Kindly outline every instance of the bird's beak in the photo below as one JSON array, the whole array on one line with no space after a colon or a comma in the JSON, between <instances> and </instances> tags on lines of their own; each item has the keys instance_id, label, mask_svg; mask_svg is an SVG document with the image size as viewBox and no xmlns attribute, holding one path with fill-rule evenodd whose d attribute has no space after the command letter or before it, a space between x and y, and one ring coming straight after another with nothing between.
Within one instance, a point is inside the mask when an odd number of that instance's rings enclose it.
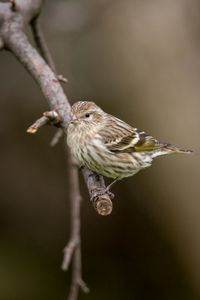
<instances>
[{"instance_id":1,"label":"bird's beak","mask_svg":"<svg viewBox=\"0 0 200 300\"><path fill-rule=\"evenodd\" d=\"M71 116L70 119L70 124L71 124L75 123L78 119L74 116Z\"/></svg>"}]
</instances>

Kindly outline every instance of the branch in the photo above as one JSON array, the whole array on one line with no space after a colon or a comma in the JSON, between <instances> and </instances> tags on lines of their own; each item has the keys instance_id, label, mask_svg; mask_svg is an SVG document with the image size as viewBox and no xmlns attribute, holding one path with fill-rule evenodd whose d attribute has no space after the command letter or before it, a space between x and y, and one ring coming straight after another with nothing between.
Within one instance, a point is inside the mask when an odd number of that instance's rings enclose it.
<instances>
[{"instance_id":1,"label":"branch","mask_svg":"<svg viewBox=\"0 0 200 300\"><path fill-rule=\"evenodd\" d=\"M89 292L88 288L84 282L81 275L82 274L81 251L80 228L80 206L82 198L81 198L79 185L78 172L77 166L75 161L70 152L68 155L68 163L70 168L69 175L70 198L71 208L71 234L70 239L67 245L64 249L64 257L62 265L62 270L67 270L69 266L71 259L74 253L73 261L72 282L70 290L69 299L70 300L76 299L78 294L79 287L85 292Z\"/></svg>"},{"instance_id":2,"label":"branch","mask_svg":"<svg viewBox=\"0 0 200 300\"><path fill-rule=\"evenodd\" d=\"M55 67L47 48L42 35L37 35L38 31L38 26L37 19L39 15L43 1L41 0L13 0L8 3L0 3L0 49L4 48L12 52L16 57L24 66L28 70L39 86L51 109L55 113L59 115L59 124L66 135L67 128L70 118L70 104L59 82L59 78L53 71ZM80 226L80 196L78 178L78 169L73 164L71 156L69 156L69 176L71 189L70 190L71 214L71 236L69 244L65 248L65 254L63 262L63 269L66 269L73 258L73 267L72 282L69 299L73 300L77 299L78 291L80 286L86 292L88 290L82 279L81 272L81 249ZM105 193L105 185L102 177L84 168L83 173L89 192L91 199L95 208L99 214L104 215L109 214L112 210L112 204L109 193ZM37 46L39 46L41 55L42 53L44 60L32 45L30 44L24 31L25 26L32 22L33 31ZM53 120L48 115L44 115L29 128L29 132L34 133L37 129L45 124L52 124Z\"/></svg>"},{"instance_id":3,"label":"branch","mask_svg":"<svg viewBox=\"0 0 200 300\"><path fill-rule=\"evenodd\" d=\"M56 67L49 50L44 37L41 29L40 26L38 17L37 17L33 19L31 23L32 32L34 37L35 42L39 52L46 62L51 68L54 72L56 74L57 74ZM65 83L68 81L66 78L61 75L57 75L58 80Z\"/></svg>"},{"instance_id":4,"label":"branch","mask_svg":"<svg viewBox=\"0 0 200 300\"><path fill-rule=\"evenodd\" d=\"M54 72L55 74L56 72L56 67L51 55L51 54L48 48L45 40L41 30L38 17L35 17L31 22L31 27L35 42L38 50L40 54L48 65L49 65Z\"/></svg>"},{"instance_id":5,"label":"branch","mask_svg":"<svg viewBox=\"0 0 200 300\"><path fill-rule=\"evenodd\" d=\"M90 193L91 201L93 205L93 206L98 213L99 214L103 216L107 216L107 215L111 214L113 206L111 199L113 199L115 195L108 191L105 193L104 191L102 194L102 186L105 191L106 186L103 177L98 174L93 172L87 168L83 168L82 171L85 181L89 189Z\"/></svg>"},{"instance_id":6,"label":"branch","mask_svg":"<svg viewBox=\"0 0 200 300\"><path fill-rule=\"evenodd\" d=\"M30 126L27 130L27 132L33 134L37 132L39 128L44 126L45 125L49 124L57 126L60 125L61 121L61 120L57 112L55 111L47 111L49 112L44 112L42 117L35 121L35 123Z\"/></svg>"},{"instance_id":7,"label":"branch","mask_svg":"<svg viewBox=\"0 0 200 300\"><path fill-rule=\"evenodd\" d=\"M53 148L59 141L63 135L63 131L60 127L56 132L52 139L50 143L50 144Z\"/></svg>"},{"instance_id":8,"label":"branch","mask_svg":"<svg viewBox=\"0 0 200 300\"><path fill-rule=\"evenodd\" d=\"M40 5L42 4L42 0L32 0L26 1L20 0L16 0L16 5L18 9L15 13L12 11L8 3L0 3L0 37L6 49L10 50L31 74L40 87L43 94L49 104L50 108L58 113L62 121L61 125L65 133L69 122L71 106L68 99L64 93L62 88L55 74L54 73L44 60L32 46L29 42L23 30L25 22L29 22L39 14L40 10ZM96 183L96 190L99 190L99 201L108 197L103 194L104 190L104 186L100 187L99 182L96 182L96 174L90 171L90 179L93 177L94 188ZM90 185L88 185L89 194L91 195L91 201L96 197L96 191L90 189ZM84 169L85 176L87 178L87 173ZM87 184L90 181L86 180Z\"/></svg>"}]
</instances>

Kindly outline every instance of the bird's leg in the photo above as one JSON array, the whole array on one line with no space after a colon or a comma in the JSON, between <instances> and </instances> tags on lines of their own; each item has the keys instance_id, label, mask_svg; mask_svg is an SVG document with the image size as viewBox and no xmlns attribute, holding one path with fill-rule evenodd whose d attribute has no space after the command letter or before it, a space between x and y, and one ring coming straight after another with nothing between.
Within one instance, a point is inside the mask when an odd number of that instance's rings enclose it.
<instances>
[{"instance_id":1,"label":"bird's leg","mask_svg":"<svg viewBox=\"0 0 200 300\"><path fill-rule=\"evenodd\" d=\"M105 192L109 192L110 189L112 185L118 181L120 179L118 178L115 179L106 187Z\"/></svg>"},{"instance_id":2,"label":"bird's leg","mask_svg":"<svg viewBox=\"0 0 200 300\"><path fill-rule=\"evenodd\" d=\"M100 196L105 194L107 193L110 197L112 200L114 197L114 196L112 192L110 192L110 189L113 184L120 179L118 178L117 178L111 182L107 187L103 188L102 187L98 188L99 187L95 188L95 190L96 196Z\"/></svg>"}]
</instances>

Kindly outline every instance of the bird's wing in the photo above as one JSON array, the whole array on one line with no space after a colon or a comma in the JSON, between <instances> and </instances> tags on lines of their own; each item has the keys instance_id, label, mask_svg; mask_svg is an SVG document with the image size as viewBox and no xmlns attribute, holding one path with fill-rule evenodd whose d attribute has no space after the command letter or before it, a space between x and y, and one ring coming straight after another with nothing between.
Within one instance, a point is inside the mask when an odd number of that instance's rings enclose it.
<instances>
[{"instance_id":1,"label":"bird's wing","mask_svg":"<svg viewBox=\"0 0 200 300\"><path fill-rule=\"evenodd\" d=\"M106 126L101 129L99 133L103 139L103 141L108 149L113 152L133 152L150 151L158 149L162 147L162 144L152 137L144 132L132 127L126 123L119 119L114 117L115 116L110 116L107 121Z\"/></svg>"}]
</instances>

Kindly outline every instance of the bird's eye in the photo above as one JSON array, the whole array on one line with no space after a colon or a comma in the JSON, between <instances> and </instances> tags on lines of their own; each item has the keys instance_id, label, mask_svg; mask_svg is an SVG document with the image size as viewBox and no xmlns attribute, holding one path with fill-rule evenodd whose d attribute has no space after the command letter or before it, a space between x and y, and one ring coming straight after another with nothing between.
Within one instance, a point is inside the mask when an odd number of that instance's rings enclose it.
<instances>
[{"instance_id":1,"label":"bird's eye","mask_svg":"<svg viewBox=\"0 0 200 300\"><path fill-rule=\"evenodd\" d=\"M90 113L86 113L85 116L87 118L91 117L90 116Z\"/></svg>"}]
</instances>

